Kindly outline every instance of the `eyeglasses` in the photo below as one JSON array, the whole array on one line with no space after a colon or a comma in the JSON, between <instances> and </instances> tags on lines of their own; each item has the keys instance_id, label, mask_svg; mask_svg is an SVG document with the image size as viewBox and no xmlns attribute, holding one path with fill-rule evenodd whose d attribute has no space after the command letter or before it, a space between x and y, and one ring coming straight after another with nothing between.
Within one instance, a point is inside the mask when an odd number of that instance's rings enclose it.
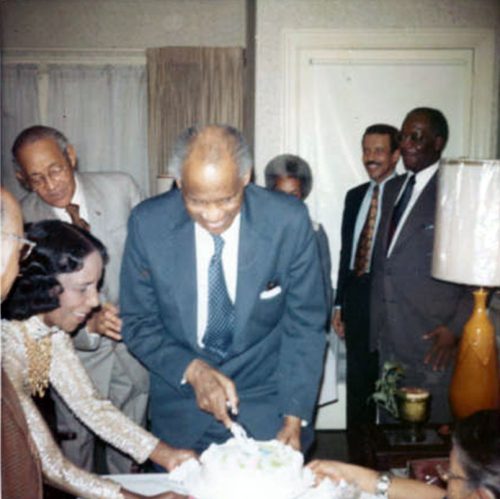
<instances>
[{"instance_id":1,"label":"eyeglasses","mask_svg":"<svg viewBox=\"0 0 500 499\"><path fill-rule=\"evenodd\" d=\"M36 243L30 240L20 236L10 233L2 232L2 235L15 240L22 244L20 251L20 260L23 261L27 259L31 254L36 245Z\"/></svg>"},{"instance_id":2,"label":"eyeglasses","mask_svg":"<svg viewBox=\"0 0 500 499\"><path fill-rule=\"evenodd\" d=\"M423 142L425 138L425 134L420 130L419 130L406 134L400 133L398 136L398 140L399 144L401 144L406 141L409 141L415 144L419 144Z\"/></svg>"},{"instance_id":3,"label":"eyeglasses","mask_svg":"<svg viewBox=\"0 0 500 499\"><path fill-rule=\"evenodd\" d=\"M52 165L49 169L46 175L36 174L26 177L27 182L33 190L38 190L46 186L48 178L53 181L58 181L66 172L68 168L68 165Z\"/></svg>"}]
</instances>

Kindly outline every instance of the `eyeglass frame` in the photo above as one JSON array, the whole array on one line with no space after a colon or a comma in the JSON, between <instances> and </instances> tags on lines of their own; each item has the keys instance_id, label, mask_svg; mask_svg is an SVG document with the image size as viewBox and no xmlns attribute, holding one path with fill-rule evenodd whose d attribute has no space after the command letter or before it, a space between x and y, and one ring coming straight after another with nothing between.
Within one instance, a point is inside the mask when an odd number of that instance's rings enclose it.
<instances>
[{"instance_id":1,"label":"eyeglass frame","mask_svg":"<svg viewBox=\"0 0 500 499\"><path fill-rule=\"evenodd\" d=\"M22 261L26 260L31 254L34 248L36 247L37 243L21 236L16 235L16 234L4 232L2 230L1 234L17 241L21 243L28 248L21 258ZM22 252L22 247L21 249L21 254Z\"/></svg>"},{"instance_id":2,"label":"eyeglass frame","mask_svg":"<svg viewBox=\"0 0 500 499\"><path fill-rule=\"evenodd\" d=\"M36 192L46 187L48 178L53 181L59 180L67 171L71 169L69 164L62 165L54 165L50 167L48 173L43 175L37 174L40 178L36 178L34 179L22 172L23 179L27 187Z\"/></svg>"}]
</instances>

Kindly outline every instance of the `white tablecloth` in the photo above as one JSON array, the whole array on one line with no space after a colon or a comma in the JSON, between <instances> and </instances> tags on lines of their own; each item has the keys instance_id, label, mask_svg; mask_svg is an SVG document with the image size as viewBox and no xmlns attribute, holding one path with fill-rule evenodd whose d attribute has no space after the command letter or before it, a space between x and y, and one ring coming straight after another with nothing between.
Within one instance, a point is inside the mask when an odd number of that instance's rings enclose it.
<instances>
[{"instance_id":1,"label":"white tablecloth","mask_svg":"<svg viewBox=\"0 0 500 499\"><path fill-rule=\"evenodd\" d=\"M145 474L136 474L110 475L107 477L119 483L124 487L131 491L145 495L153 495L169 491L172 491L180 493L186 493L186 491L179 487L178 484L174 483L168 479L168 474L164 473L149 473ZM362 493L359 499L377 499L374 495Z\"/></svg>"},{"instance_id":2,"label":"white tablecloth","mask_svg":"<svg viewBox=\"0 0 500 499\"><path fill-rule=\"evenodd\" d=\"M170 481L167 473L140 473L138 474L132 474L110 475L107 477L119 483L124 487L133 492L140 493L144 495L153 495L169 491L172 491L180 493L186 493L186 491L182 489L176 484Z\"/></svg>"}]
</instances>

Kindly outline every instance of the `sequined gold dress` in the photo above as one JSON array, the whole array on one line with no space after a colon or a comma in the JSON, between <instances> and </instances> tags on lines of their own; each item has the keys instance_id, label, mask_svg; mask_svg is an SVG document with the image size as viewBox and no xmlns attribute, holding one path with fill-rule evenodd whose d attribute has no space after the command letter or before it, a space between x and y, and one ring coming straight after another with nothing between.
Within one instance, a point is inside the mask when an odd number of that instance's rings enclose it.
<instances>
[{"instance_id":1,"label":"sequined gold dress","mask_svg":"<svg viewBox=\"0 0 500 499\"><path fill-rule=\"evenodd\" d=\"M34 316L25 321L2 321L2 360L3 366L17 393L41 460L44 479L78 496L89 498L121 498L120 486L109 480L101 478L75 466L63 456L43 418L36 407L31 397L34 370L29 361L28 348L36 348L40 343L50 344L48 356L48 381L78 418L101 438L141 463L146 460L158 443L158 439L128 419L108 401L103 399L96 391L75 352L69 335L56 327L49 328L39 317Z\"/></svg>"}]
</instances>

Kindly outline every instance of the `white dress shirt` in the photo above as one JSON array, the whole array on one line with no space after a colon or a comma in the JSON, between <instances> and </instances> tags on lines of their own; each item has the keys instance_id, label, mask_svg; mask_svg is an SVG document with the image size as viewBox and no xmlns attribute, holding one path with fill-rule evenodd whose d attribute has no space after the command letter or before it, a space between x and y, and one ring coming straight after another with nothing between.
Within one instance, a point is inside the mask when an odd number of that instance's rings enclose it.
<instances>
[{"instance_id":1,"label":"white dress shirt","mask_svg":"<svg viewBox=\"0 0 500 499\"><path fill-rule=\"evenodd\" d=\"M80 185L76 176L75 177L75 191L70 203L71 204L75 204L79 206L79 214L81 218L90 224L88 215L88 211L82 189ZM52 208L56 216L59 220L67 222L72 223L71 217L68 213L65 208L53 207Z\"/></svg>"},{"instance_id":2,"label":"white dress shirt","mask_svg":"<svg viewBox=\"0 0 500 499\"><path fill-rule=\"evenodd\" d=\"M415 174L415 183L411 197L399 221L392 239L387 255L389 257L393 250L394 246L405 223L412 209L426 186L439 167L439 162L437 162ZM412 174L409 173L402 186L394 205L396 205L404 190L408 181Z\"/></svg>"},{"instance_id":3,"label":"white dress shirt","mask_svg":"<svg viewBox=\"0 0 500 499\"><path fill-rule=\"evenodd\" d=\"M208 272L210 261L215 249L213 239L209 232L204 229L199 224L195 223L195 245L197 280L197 333L198 343L200 347L204 347L203 341L208 319ZM221 235L224 241L224 245L222 255L222 262L227 289L229 297L234 304L236 296L240 223L240 214L238 214L229 228Z\"/></svg>"}]
</instances>

